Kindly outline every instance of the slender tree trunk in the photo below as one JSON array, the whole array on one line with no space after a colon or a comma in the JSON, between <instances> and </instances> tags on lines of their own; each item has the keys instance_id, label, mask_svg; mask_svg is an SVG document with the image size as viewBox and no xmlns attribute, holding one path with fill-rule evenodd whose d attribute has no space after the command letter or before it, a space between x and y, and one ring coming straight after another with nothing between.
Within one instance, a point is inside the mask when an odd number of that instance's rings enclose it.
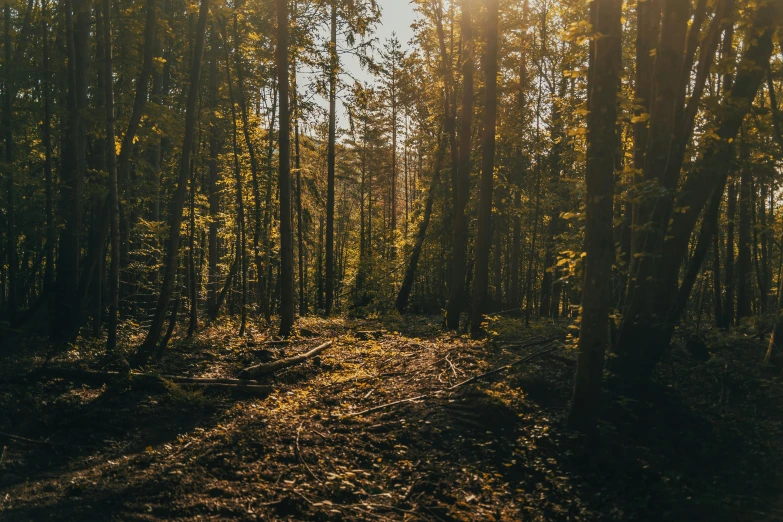
<instances>
[{"instance_id":1,"label":"slender tree trunk","mask_svg":"<svg viewBox=\"0 0 783 522\"><path fill-rule=\"evenodd\" d=\"M433 175L425 203L423 217L418 230L416 238L402 284L396 298L395 305L396 308L401 314L406 310L413 286L419 259L421 255L427 231L431 217L435 194L440 179L440 175L445 157L446 147L446 138L439 134L439 143L433 170Z\"/></svg>"},{"instance_id":2,"label":"slender tree trunk","mask_svg":"<svg viewBox=\"0 0 783 522\"><path fill-rule=\"evenodd\" d=\"M189 231L188 238L188 255L187 259L188 267L188 292L190 304L187 338L191 339L198 326L198 287L197 280L198 276L196 271L195 256L195 194L196 190L195 177L195 169L192 165L190 183L189 220L188 227Z\"/></svg>"},{"instance_id":3,"label":"slender tree trunk","mask_svg":"<svg viewBox=\"0 0 783 522\"><path fill-rule=\"evenodd\" d=\"M254 260L259 286L262 281L263 265L262 258L259 248L259 241L261 233L261 199L258 180L260 172L254 144L252 140L244 88L244 72L242 56L240 52L241 43L237 17L234 13L234 30L236 45L235 55L238 80L238 98L241 114L243 134L250 161L252 186L254 203L254 227L253 244Z\"/></svg>"},{"instance_id":4,"label":"slender tree trunk","mask_svg":"<svg viewBox=\"0 0 783 522\"><path fill-rule=\"evenodd\" d=\"M119 203L117 161L115 146L114 85L113 78L111 5L110 0L102 0L103 12L104 66L104 77L106 120L106 153L109 178L109 200L111 231L111 257L109 273L109 315L107 345L107 351L112 352L116 349L119 305L119 257L120 251L119 238ZM100 271L95 281L100 281Z\"/></svg>"},{"instance_id":5,"label":"slender tree trunk","mask_svg":"<svg viewBox=\"0 0 783 522\"><path fill-rule=\"evenodd\" d=\"M722 298L721 272L720 267L720 246L719 235L715 233L712 240L712 246L713 266L712 270L713 276L713 293L714 316L715 327L721 327L723 323Z\"/></svg>"},{"instance_id":6,"label":"slender tree trunk","mask_svg":"<svg viewBox=\"0 0 783 522\"><path fill-rule=\"evenodd\" d=\"M497 111L498 33L499 13L498 0L488 0L487 4L486 53L484 62L485 76L485 90L486 96L484 112L484 126L482 142L482 170L480 182L479 210L476 239L476 260L472 294L471 334L475 335L481 332L487 305L489 266L489 256L492 238L492 223L493 183L495 161L495 142Z\"/></svg>"},{"instance_id":7,"label":"slender tree trunk","mask_svg":"<svg viewBox=\"0 0 783 522\"><path fill-rule=\"evenodd\" d=\"M329 134L328 138L326 224L326 281L325 312L327 316L331 314L334 300L334 219L335 193L335 152L336 130L336 99L338 58L336 46L337 30L337 0L331 0L331 30L329 76Z\"/></svg>"},{"instance_id":8,"label":"slender tree trunk","mask_svg":"<svg viewBox=\"0 0 783 522\"><path fill-rule=\"evenodd\" d=\"M294 126L296 185L296 200L298 256L299 306L299 315L303 316L307 314L307 307L305 273L306 269L305 264L305 251L303 235L304 234L303 221L302 193L301 170L300 136L299 131L299 105L297 89L295 83L293 96L294 104ZM294 78L296 78L295 73L295 65L294 68Z\"/></svg>"},{"instance_id":9,"label":"slender tree trunk","mask_svg":"<svg viewBox=\"0 0 783 522\"><path fill-rule=\"evenodd\" d=\"M514 195L512 238L510 276L510 283L509 298L511 309L518 309L521 307L520 286L519 278L520 272L521 242L521 219L520 215L521 207L521 190L515 187Z\"/></svg>"},{"instance_id":10,"label":"slender tree trunk","mask_svg":"<svg viewBox=\"0 0 783 522\"><path fill-rule=\"evenodd\" d=\"M15 319L18 303L17 289L18 281L17 238L15 224L15 192L13 144L12 109L12 97L11 36L10 3L6 2L4 6L4 75L3 120L5 147L5 170L7 189L7 213L6 217L8 258L8 293L7 312L11 322Z\"/></svg>"},{"instance_id":11,"label":"slender tree trunk","mask_svg":"<svg viewBox=\"0 0 783 522\"><path fill-rule=\"evenodd\" d=\"M169 219L169 235L168 246L164 263L165 268L163 284L150 328L145 340L139 349L140 362L143 362L153 354L160 338L166 310L173 292L177 271L179 252L180 228L190 170L190 164L196 127L196 114L206 27L209 9L209 0L201 0L199 14L195 36L194 49L186 104L184 133L178 181L172 201Z\"/></svg>"},{"instance_id":12,"label":"slender tree trunk","mask_svg":"<svg viewBox=\"0 0 783 522\"><path fill-rule=\"evenodd\" d=\"M736 322L738 326L743 319L751 316L751 296L752 284L751 245L751 181L747 166L743 164L740 179L739 214L738 255L737 306ZM748 146L743 143L741 147Z\"/></svg>"},{"instance_id":13,"label":"slender tree trunk","mask_svg":"<svg viewBox=\"0 0 783 522\"><path fill-rule=\"evenodd\" d=\"M242 175L239 158L240 153L238 139L237 119L228 52L226 48L226 67L227 81L232 119L232 142L235 176L235 184L237 215L237 247L239 254L241 285L241 318L239 336L244 336L247 323L248 265L247 261L244 202L242 183Z\"/></svg>"},{"instance_id":14,"label":"slender tree trunk","mask_svg":"<svg viewBox=\"0 0 783 522\"><path fill-rule=\"evenodd\" d=\"M734 181L730 181L728 189L726 255L724 265L726 283L725 300L723 308L723 328L730 328L735 319L735 275L734 271L735 263L735 243L734 238L736 206L737 202L736 185Z\"/></svg>"},{"instance_id":15,"label":"slender tree trunk","mask_svg":"<svg viewBox=\"0 0 783 522\"><path fill-rule=\"evenodd\" d=\"M209 129L209 151L208 170L209 174L207 186L209 210L208 250L209 251L208 264L207 311L215 308L219 284L218 269L219 256L218 238L220 203L218 185L219 171L218 173L219 129L214 115L217 108L217 39L214 28L212 28L210 38L209 69L209 83L208 106L210 110Z\"/></svg>"},{"instance_id":16,"label":"slender tree trunk","mask_svg":"<svg viewBox=\"0 0 783 522\"><path fill-rule=\"evenodd\" d=\"M45 202L46 222L46 263L44 277L44 292L47 297L47 301L50 313L54 287L54 252L55 244L54 197L52 158L51 121L51 75L49 61L49 53L48 0L42 0L41 27L43 80L42 85L44 108L42 127L42 139L44 147Z\"/></svg>"},{"instance_id":17,"label":"slender tree trunk","mask_svg":"<svg viewBox=\"0 0 783 522\"><path fill-rule=\"evenodd\" d=\"M273 89L273 97L269 131L268 134L267 164L268 168L266 180L265 195L264 224L264 271L263 278L259 278L259 298L264 316L267 323L271 321L271 308L270 299L272 292L272 261L271 257L272 243L271 231L272 215L272 196L274 171L272 167L273 163L274 141L274 132L278 100L279 96L277 82Z\"/></svg>"}]
</instances>

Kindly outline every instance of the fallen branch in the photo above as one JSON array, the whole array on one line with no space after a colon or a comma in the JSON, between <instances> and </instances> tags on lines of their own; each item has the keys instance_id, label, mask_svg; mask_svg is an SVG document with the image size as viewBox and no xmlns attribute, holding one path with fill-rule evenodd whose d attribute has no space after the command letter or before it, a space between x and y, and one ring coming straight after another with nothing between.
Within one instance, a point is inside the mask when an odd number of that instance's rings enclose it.
<instances>
[{"instance_id":1,"label":"fallen branch","mask_svg":"<svg viewBox=\"0 0 783 522\"><path fill-rule=\"evenodd\" d=\"M470 378L454 385L448 388L448 390L452 390L479 380L502 372L537 357L549 352L553 350L552 346L541 349L511 363L501 366L489 371Z\"/></svg>"},{"instance_id":2,"label":"fallen branch","mask_svg":"<svg viewBox=\"0 0 783 522\"><path fill-rule=\"evenodd\" d=\"M240 379L216 378L200 378L180 376L160 375L145 373L127 373L112 371L101 371L67 368L45 368L32 373L29 377L46 379L57 378L72 381L100 384L118 382L127 382L132 388L141 389L164 390L172 383L177 385L196 386L212 389L224 389L230 391L236 391L263 394L271 392L271 387L267 385L260 385L257 381Z\"/></svg>"},{"instance_id":3,"label":"fallen branch","mask_svg":"<svg viewBox=\"0 0 783 522\"><path fill-rule=\"evenodd\" d=\"M55 447L59 445L48 441L32 439L27 438L3 432L0 432L0 437L11 441L20 442L29 444L50 446L51 447Z\"/></svg>"},{"instance_id":4,"label":"fallen branch","mask_svg":"<svg viewBox=\"0 0 783 522\"><path fill-rule=\"evenodd\" d=\"M268 363L264 363L249 367L243 370L239 374L240 378L247 379L253 379L273 373L281 369L300 364L308 359L317 355L328 348L333 344L332 341L328 341L303 354L296 356Z\"/></svg>"},{"instance_id":5,"label":"fallen branch","mask_svg":"<svg viewBox=\"0 0 783 522\"><path fill-rule=\"evenodd\" d=\"M353 417L360 416L377 411L392 407L396 405L415 401L427 398L431 395L429 394L424 394L417 396L399 400L374 407L359 412L348 414L343 417ZM441 393L441 391L437 391L439 392L434 393Z\"/></svg>"},{"instance_id":6,"label":"fallen branch","mask_svg":"<svg viewBox=\"0 0 783 522\"><path fill-rule=\"evenodd\" d=\"M317 483L322 484L322 481L314 474L312 470L309 466L304 460L300 446L300 435L304 422L303 420L299 426L296 433L296 440L295 440L297 456L300 462L312 477Z\"/></svg>"}]
</instances>

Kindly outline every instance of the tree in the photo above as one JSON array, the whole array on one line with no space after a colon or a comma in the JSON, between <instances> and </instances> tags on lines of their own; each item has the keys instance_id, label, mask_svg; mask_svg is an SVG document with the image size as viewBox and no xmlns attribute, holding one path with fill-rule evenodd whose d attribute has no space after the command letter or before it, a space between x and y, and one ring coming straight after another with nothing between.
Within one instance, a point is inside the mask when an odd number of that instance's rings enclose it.
<instances>
[{"instance_id":1,"label":"tree","mask_svg":"<svg viewBox=\"0 0 783 522\"><path fill-rule=\"evenodd\" d=\"M287 0L277 0L277 64L279 99L279 173L278 178L280 198L280 271L281 297L280 312L281 317L280 334L285 337L289 335L294 322L294 295L293 236L291 218L290 136L289 91L289 71L288 48L289 37L288 24L288 9Z\"/></svg>"},{"instance_id":2,"label":"tree","mask_svg":"<svg viewBox=\"0 0 783 522\"><path fill-rule=\"evenodd\" d=\"M457 166L454 200L454 214L450 296L447 309L446 325L449 330L458 330L465 290L465 278L467 257L468 225L465 211L469 198L470 173L472 165L471 156L472 152L471 141L473 106L474 45L472 37L471 0L462 0L461 6L462 14L462 59L463 91L459 151L459 162Z\"/></svg>"},{"instance_id":3,"label":"tree","mask_svg":"<svg viewBox=\"0 0 783 522\"><path fill-rule=\"evenodd\" d=\"M622 34L621 13L623 3L619 0L594 0L590 8L591 21L597 35L591 42L591 56L588 75L588 119L586 189L585 258L583 292L578 346L579 352L572 404L568 420L570 428L589 432L594 430L599 408L605 348L608 342L608 327L611 292L610 276L615 255L613 233L614 156L616 143L617 91L621 65L619 59Z\"/></svg>"},{"instance_id":4,"label":"tree","mask_svg":"<svg viewBox=\"0 0 783 522\"><path fill-rule=\"evenodd\" d=\"M491 237L492 197L493 188L497 102L498 13L498 0L487 0L486 54L484 62L486 99L484 110L484 125L482 143L482 169L480 183L480 196L478 220L476 236L476 264L472 300L471 333L478 334L481 330L487 300L490 241Z\"/></svg>"}]
</instances>

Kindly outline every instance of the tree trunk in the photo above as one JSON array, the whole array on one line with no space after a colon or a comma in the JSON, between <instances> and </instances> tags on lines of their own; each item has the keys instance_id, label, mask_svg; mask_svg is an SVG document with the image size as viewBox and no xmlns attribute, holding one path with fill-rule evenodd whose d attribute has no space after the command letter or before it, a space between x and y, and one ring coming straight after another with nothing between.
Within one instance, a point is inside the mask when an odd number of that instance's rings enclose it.
<instances>
[{"instance_id":1,"label":"tree trunk","mask_svg":"<svg viewBox=\"0 0 783 522\"><path fill-rule=\"evenodd\" d=\"M48 15L48 0L43 0L41 6L41 20L42 58L43 77L42 86L44 106L44 111L42 125L42 139L44 147L45 204L46 220L46 263L44 275L44 291L50 313L54 287L54 252L56 237L54 217L54 198L51 129L51 75L49 61L49 29L47 21Z\"/></svg>"},{"instance_id":2,"label":"tree trunk","mask_svg":"<svg viewBox=\"0 0 783 522\"><path fill-rule=\"evenodd\" d=\"M462 0L461 6L462 16L462 57L463 91L459 154L459 162L456 177L456 192L454 200L453 241L450 296L447 308L446 327L451 330L458 330L464 297L468 234L466 208L469 198L471 162L471 141L473 106L474 43L472 34L471 5L469 0Z\"/></svg>"},{"instance_id":3,"label":"tree trunk","mask_svg":"<svg viewBox=\"0 0 783 522\"><path fill-rule=\"evenodd\" d=\"M5 170L7 189L7 213L6 217L8 258L8 293L7 312L11 322L15 319L18 304L17 287L18 281L17 238L15 226L15 193L13 144L12 110L12 95L11 36L10 3L6 2L4 8L4 73L3 119L5 147Z\"/></svg>"},{"instance_id":4,"label":"tree trunk","mask_svg":"<svg viewBox=\"0 0 783 522\"><path fill-rule=\"evenodd\" d=\"M327 316L331 314L334 300L334 217L335 195L335 152L336 130L336 100L338 57L336 48L337 30L337 0L331 0L331 37L329 51L329 133L328 138L326 224L326 281L325 312Z\"/></svg>"},{"instance_id":5,"label":"tree trunk","mask_svg":"<svg viewBox=\"0 0 783 522\"><path fill-rule=\"evenodd\" d=\"M723 323L722 296L721 274L720 265L720 242L718 233L717 232L713 234L712 243L713 269L712 267L713 277L713 295L714 317L714 322L716 327L721 327Z\"/></svg>"},{"instance_id":6,"label":"tree trunk","mask_svg":"<svg viewBox=\"0 0 783 522\"><path fill-rule=\"evenodd\" d=\"M767 3L759 7L753 15L746 37L747 45L742 59L737 68L737 78L722 103L716 128L718 138L707 143L702 157L690 171L672 205L678 212L663 213L662 218L667 227L664 231L665 242L652 250L654 257L645 257L642 261L655 281L651 316L657 319L653 321L646 320L636 309L625 315L617 348L617 356L613 360L613 370L634 382L643 382L647 380L669 344L671 328L667 321L678 292L677 282L683 259L688 251L691 235L705 206L714 190L723 183L728 175L731 153L731 143L735 138L763 79L767 62L772 52L772 38L779 9L777 3ZM641 294L633 296L636 301L645 300Z\"/></svg>"},{"instance_id":7,"label":"tree trunk","mask_svg":"<svg viewBox=\"0 0 783 522\"><path fill-rule=\"evenodd\" d=\"M485 76L485 90L486 96L484 112L484 125L482 143L482 171L480 181L479 207L476 240L476 260L472 294L471 334L475 335L481 332L487 305L489 266L489 254L491 249L492 229L493 180L495 163L495 142L497 111L498 35L499 11L498 0L488 0L487 7L486 52L484 64Z\"/></svg>"},{"instance_id":8,"label":"tree trunk","mask_svg":"<svg viewBox=\"0 0 783 522\"><path fill-rule=\"evenodd\" d=\"M738 327L740 322L751 315L752 268L751 263L751 196L751 176L747 165L743 165L740 176L739 215L738 251L737 266L738 273L737 288L737 306L736 323ZM743 143L739 146L743 148L747 146Z\"/></svg>"},{"instance_id":9,"label":"tree trunk","mask_svg":"<svg viewBox=\"0 0 783 522\"><path fill-rule=\"evenodd\" d=\"M220 210L220 201L218 187L218 176L219 131L215 115L217 108L217 38L213 27L210 37L208 106L210 110L209 129L209 149L207 194L209 207L208 257L207 311L215 308L219 284L218 269L219 256L218 245L218 218Z\"/></svg>"},{"instance_id":10,"label":"tree trunk","mask_svg":"<svg viewBox=\"0 0 783 522\"><path fill-rule=\"evenodd\" d=\"M239 33L237 17L234 13L234 31L236 46L235 52L238 81L238 98L241 114L243 134L250 161L252 186L254 202L254 237L253 242L254 261L259 285L262 281L263 266L262 257L259 248L259 241L261 233L261 199L258 180L260 172L254 144L252 140L244 88L244 72L242 56L240 52L241 44Z\"/></svg>"},{"instance_id":11,"label":"tree trunk","mask_svg":"<svg viewBox=\"0 0 783 522\"><path fill-rule=\"evenodd\" d=\"M239 158L240 153L238 139L237 117L231 77L229 55L226 47L226 69L227 81L232 120L232 143L235 177L235 184L237 215L237 247L239 254L241 285L241 320L238 335L243 337L247 324L247 301L248 287L247 283L248 271L244 203L242 184L242 175Z\"/></svg>"},{"instance_id":12,"label":"tree trunk","mask_svg":"<svg viewBox=\"0 0 783 522\"><path fill-rule=\"evenodd\" d=\"M726 256L724 264L726 286L725 296L725 300L723 308L723 328L730 328L735 319L735 276L734 272L735 260L735 223L734 219L736 212L737 196L735 183L732 179L729 183L728 190Z\"/></svg>"},{"instance_id":13,"label":"tree trunk","mask_svg":"<svg viewBox=\"0 0 783 522\"><path fill-rule=\"evenodd\" d=\"M142 362L154 353L160 337L166 310L172 295L177 271L179 252L180 228L190 170L191 153L195 136L198 98L206 27L209 9L209 0L201 0L199 14L195 36L194 49L186 104L184 134L181 156L179 177L172 201L169 219L169 235L168 246L164 263L165 268L163 284L150 328L145 340L139 349L139 357Z\"/></svg>"},{"instance_id":14,"label":"tree trunk","mask_svg":"<svg viewBox=\"0 0 783 522\"><path fill-rule=\"evenodd\" d=\"M119 257L120 251L119 238L119 200L117 162L115 143L114 85L113 78L111 13L111 0L102 0L103 12L104 66L104 77L106 120L106 153L109 178L109 200L111 231L111 257L109 273L109 315L107 339L107 351L111 353L116 349L119 305ZM97 281L101 279L99 270Z\"/></svg>"},{"instance_id":15,"label":"tree trunk","mask_svg":"<svg viewBox=\"0 0 783 522\"><path fill-rule=\"evenodd\" d=\"M611 275L614 258L613 217L614 167L616 139L617 91L621 64L618 49L621 44L621 0L595 0L591 6L591 16L596 32L602 36L591 41L590 84L588 88L588 121L586 186L585 261L578 362L572 404L568 421L570 428L592 433L595 429L599 410L605 347L608 341L609 310L611 305Z\"/></svg>"},{"instance_id":16,"label":"tree trunk","mask_svg":"<svg viewBox=\"0 0 783 522\"><path fill-rule=\"evenodd\" d=\"M291 214L290 139L289 90L288 27L288 13L287 0L277 0L278 37L276 50L279 93L279 115L280 125L279 148L279 177L280 221L280 278L281 294L280 313L281 317L280 330L280 335L286 337L290 334L294 321L294 286L293 263L293 244Z\"/></svg>"}]
</instances>

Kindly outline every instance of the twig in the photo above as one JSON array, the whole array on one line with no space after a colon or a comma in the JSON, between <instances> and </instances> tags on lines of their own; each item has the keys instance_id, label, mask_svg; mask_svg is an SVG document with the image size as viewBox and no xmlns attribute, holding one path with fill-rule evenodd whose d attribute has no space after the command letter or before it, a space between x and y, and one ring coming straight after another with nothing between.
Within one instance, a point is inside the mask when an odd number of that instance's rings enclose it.
<instances>
[{"instance_id":1,"label":"twig","mask_svg":"<svg viewBox=\"0 0 783 522\"><path fill-rule=\"evenodd\" d=\"M0 432L0 437L8 439L13 441L22 442L30 444L45 445L45 446L56 447L58 446L58 444L42 440L31 439L3 432Z\"/></svg>"},{"instance_id":2,"label":"twig","mask_svg":"<svg viewBox=\"0 0 783 522\"><path fill-rule=\"evenodd\" d=\"M445 357L446 363L447 361L456 379L457 377L458 379L458 375L454 365L450 360L448 356L450 355L448 353Z\"/></svg>"},{"instance_id":3,"label":"twig","mask_svg":"<svg viewBox=\"0 0 783 522\"><path fill-rule=\"evenodd\" d=\"M293 357L276 361L269 363L265 363L249 367L243 370L239 374L241 378L255 378L273 373L278 370L298 364L318 354L333 345L332 341L328 341L303 354Z\"/></svg>"},{"instance_id":4,"label":"twig","mask_svg":"<svg viewBox=\"0 0 783 522\"><path fill-rule=\"evenodd\" d=\"M499 373L544 354L553 350L551 347L546 347L518 360L470 378L454 385L448 389L451 390Z\"/></svg>"},{"instance_id":5,"label":"twig","mask_svg":"<svg viewBox=\"0 0 783 522\"><path fill-rule=\"evenodd\" d=\"M461 387L479 380L499 373L537 357L554 350L552 346L548 346L532 353L527 356L479 375L475 376L449 387L444 390L439 390L431 394L424 394L384 404L358 412L345 415L344 418L360 416L364 415L385 409L401 404L429 398L430 396L435 395Z\"/></svg>"},{"instance_id":6,"label":"twig","mask_svg":"<svg viewBox=\"0 0 783 522\"><path fill-rule=\"evenodd\" d=\"M304 420L298 427L296 436L295 445L298 458L300 462L317 483L322 484L322 480L318 479L311 469L308 464L304 461L299 442L300 440L300 433L304 423Z\"/></svg>"},{"instance_id":7,"label":"twig","mask_svg":"<svg viewBox=\"0 0 783 522\"><path fill-rule=\"evenodd\" d=\"M360 412L352 413L345 416L346 417L351 417L360 416L377 411L391 407L396 405L409 402L413 402L419 400L429 397L429 394L424 394L419 396L403 399L364 410Z\"/></svg>"}]
</instances>

